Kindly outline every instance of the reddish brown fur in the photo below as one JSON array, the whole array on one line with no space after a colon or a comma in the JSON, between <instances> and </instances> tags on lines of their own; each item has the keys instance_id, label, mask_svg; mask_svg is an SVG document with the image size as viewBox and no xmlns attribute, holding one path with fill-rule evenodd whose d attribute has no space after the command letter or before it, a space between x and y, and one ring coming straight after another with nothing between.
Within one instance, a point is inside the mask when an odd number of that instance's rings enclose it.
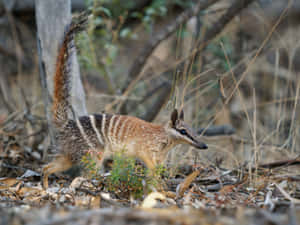
<instances>
[{"instance_id":1,"label":"reddish brown fur","mask_svg":"<svg viewBox=\"0 0 300 225\"><path fill-rule=\"evenodd\" d=\"M63 76L64 71L64 67L66 62L67 57L65 57L68 43L65 40L59 51L58 58L57 56L56 69L54 79L54 90L53 103L52 110L54 114L54 118L57 118L57 113L59 113L59 107L61 107L61 103L65 101L63 91L65 87L64 78L64 74ZM67 115L65 115L64 116L67 120ZM53 120L56 121L56 119Z\"/></svg>"}]
</instances>

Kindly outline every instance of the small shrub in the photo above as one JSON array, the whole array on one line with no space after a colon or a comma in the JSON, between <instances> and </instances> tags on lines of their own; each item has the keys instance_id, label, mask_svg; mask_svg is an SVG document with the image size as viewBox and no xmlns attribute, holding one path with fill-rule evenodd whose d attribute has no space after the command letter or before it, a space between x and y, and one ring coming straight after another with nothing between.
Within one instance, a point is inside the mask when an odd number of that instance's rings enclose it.
<instances>
[{"instance_id":1,"label":"small shrub","mask_svg":"<svg viewBox=\"0 0 300 225\"><path fill-rule=\"evenodd\" d=\"M117 195L121 197L128 197L131 195L137 198L142 197L145 192L149 192L152 187L157 187L161 185L162 181L161 176L166 174L166 169L162 165L158 165L156 169L152 173L141 164L136 162L136 158L125 156L122 151L113 156L113 162L112 167L110 172L110 176L107 177L105 182L107 186L108 191L113 192ZM82 163L90 178L100 179L104 179L101 175L100 177L99 169L96 164L96 161L92 155L89 153L82 158Z\"/></svg>"},{"instance_id":2,"label":"small shrub","mask_svg":"<svg viewBox=\"0 0 300 225\"><path fill-rule=\"evenodd\" d=\"M144 187L143 183L147 180L146 175L147 177L147 170L141 165L136 164L136 162L134 158L124 156L122 153L117 153L113 158L113 163L111 172L111 176L108 177L108 187L109 191L112 191L116 193L120 193L121 195L126 196L132 194L136 197L141 197L144 192Z\"/></svg>"},{"instance_id":3,"label":"small shrub","mask_svg":"<svg viewBox=\"0 0 300 225\"><path fill-rule=\"evenodd\" d=\"M95 155L90 152L88 152L83 156L81 160L81 164L82 164L85 171L89 178L95 178L95 179L99 178L100 171L100 166L97 166L97 161L101 159L101 155L103 154L97 154L98 159L97 160L95 159Z\"/></svg>"}]
</instances>

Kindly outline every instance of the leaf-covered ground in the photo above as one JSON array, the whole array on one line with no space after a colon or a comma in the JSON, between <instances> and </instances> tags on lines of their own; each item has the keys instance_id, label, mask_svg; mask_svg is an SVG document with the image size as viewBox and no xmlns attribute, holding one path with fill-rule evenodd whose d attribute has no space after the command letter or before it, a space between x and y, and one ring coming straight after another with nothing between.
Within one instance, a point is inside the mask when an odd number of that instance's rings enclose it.
<instances>
[{"instance_id":1,"label":"leaf-covered ground","mask_svg":"<svg viewBox=\"0 0 300 225\"><path fill-rule=\"evenodd\" d=\"M28 147L30 136L26 132L25 125L15 118L8 118L2 124L1 137L0 206L1 224L46 224L50 225L59 224L299 224L300 218L300 177L297 173L297 168L300 163L299 159L284 160L266 164L258 165L254 169L246 165L232 169L221 168L219 161L212 165L188 165L179 168L174 175L162 178L161 185L146 188L139 198L130 193L130 188L110 189L108 180L112 173L107 173L100 179L90 179L79 176L72 178L68 175L50 175L50 187L46 190L42 188L41 177L41 169L43 165L41 151ZM41 131L34 136L42 135ZM36 127L43 126L36 123Z\"/></svg>"},{"instance_id":2,"label":"leaf-covered ground","mask_svg":"<svg viewBox=\"0 0 300 225\"><path fill-rule=\"evenodd\" d=\"M109 224L299 224L300 218L299 201L299 176L285 175L285 168L279 168L272 171L268 170L259 171L255 187L250 183L249 174L246 170L236 171L222 169L211 166L212 167L198 169L183 178L173 178L166 181L167 185L165 191L145 193L143 198L137 199L120 197L122 193L106 191L105 183L86 179L80 176L71 181L58 177L53 180L51 186L45 191L41 186L40 177L38 173L28 170L22 176L14 178L1 178L0 200L1 224Z\"/></svg>"}]
</instances>

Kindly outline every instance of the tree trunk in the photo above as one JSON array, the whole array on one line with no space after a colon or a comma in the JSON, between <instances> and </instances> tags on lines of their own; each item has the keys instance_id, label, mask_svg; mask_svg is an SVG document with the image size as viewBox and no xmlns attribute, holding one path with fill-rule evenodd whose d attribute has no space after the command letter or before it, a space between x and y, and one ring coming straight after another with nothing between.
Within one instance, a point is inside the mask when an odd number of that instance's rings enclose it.
<instances>
[{"instance_id":1,"label":"tree trunk","mask_svg":"<svg viewBox=\"0 0 300 225\"><path fill-rule=\"evenodd\" d=\"M54 133L52 123L51 98L53 91L53 79L58 51L59 46L62 41L66 25L70 23L71 19L71 4L70 0L53 0L49 1L45 0L35 0L35 6L37 29L37 38L40 61L40 74L47 119L51 146L56 146L55 143ZM71 84L72 87L71 92L71 102L73 110L77 116L79 116L87 114L85 103L85 95L80 76L79 66L77 60L76 53L75 50L71 60L71 73L72 77ZM45 147L44 156L44 160L47 155Z\"/></svg>"}]
</instances>

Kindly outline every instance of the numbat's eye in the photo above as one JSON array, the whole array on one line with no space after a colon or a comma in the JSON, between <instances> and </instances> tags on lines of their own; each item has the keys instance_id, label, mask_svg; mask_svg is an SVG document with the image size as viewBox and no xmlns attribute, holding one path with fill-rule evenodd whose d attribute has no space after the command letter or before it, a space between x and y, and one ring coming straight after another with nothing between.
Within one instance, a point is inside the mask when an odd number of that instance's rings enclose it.
<instances>
[{"instance_id":1,"label":"numbat's eye","mask_svg":"<svg viewBox=\"0 0 300 225\"><path fill-rule=\"evenodd\" d=\"M181 129L180 132L182 135L186 135L187 133L185 129Z\"/></svg>"}]
</instances>

